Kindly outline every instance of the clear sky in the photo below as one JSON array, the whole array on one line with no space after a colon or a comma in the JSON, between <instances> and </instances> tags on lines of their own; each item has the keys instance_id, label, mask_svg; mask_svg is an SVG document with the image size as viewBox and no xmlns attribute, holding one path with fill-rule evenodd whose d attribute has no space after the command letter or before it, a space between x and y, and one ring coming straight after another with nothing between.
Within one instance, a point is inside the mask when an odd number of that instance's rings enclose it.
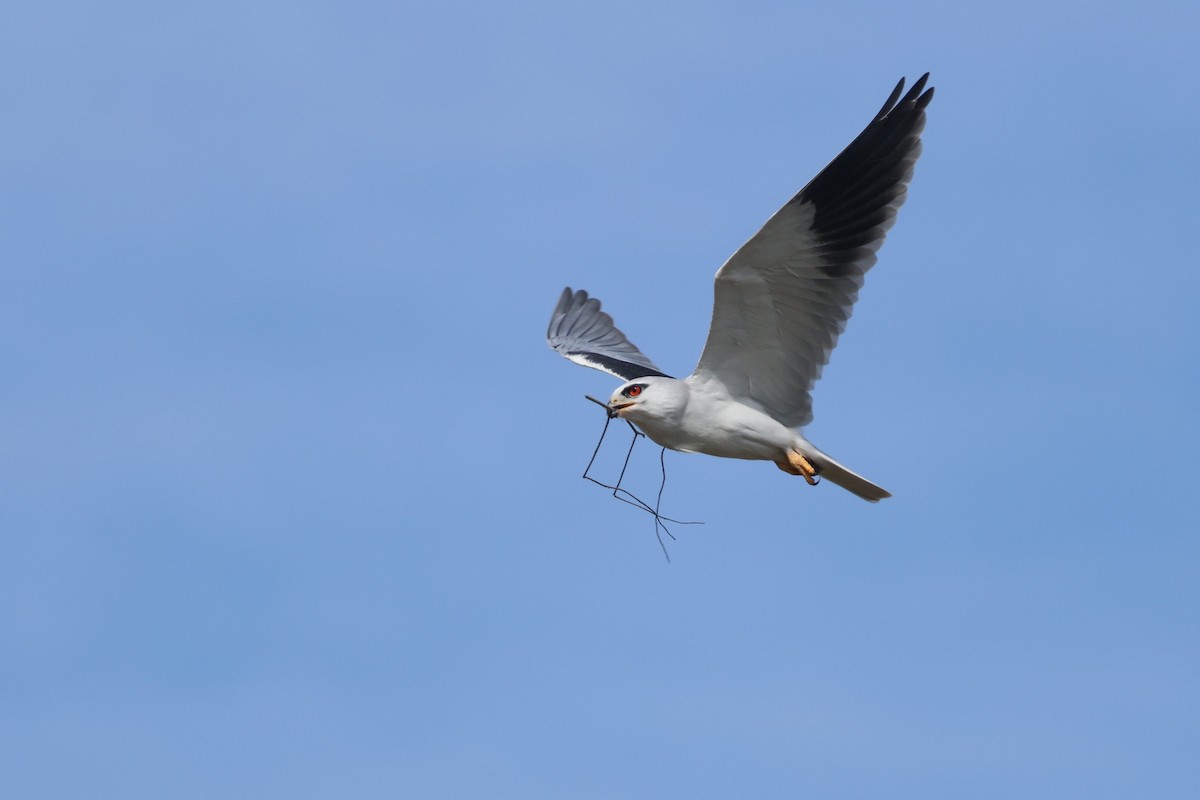
<instances>
[{"instance_id":1,"label":"clear sky","mask_svg":"<svg viewBox=\"0 0 1200 800\"><path fill-rule=\"evenodd\" d=\"M1195 3L797 3L148 3L48 1L7 6L0 28L0 791L11 798L1192 798L1200 796L1200 525L1197 520L1200 287L1194 246L1200 157L1200 14ZM608 395L618 381L559 359L542 340L550 310L565 284L595 293L633 340L671 374L690 372L707 332L712 276L724 259L868 122L899 78L930 70L936 90L912 191L817 392L810 440L896 495L874 506L826 484L814 489L766 464L667 453L666 513L707 524L678 530L666 563L648 518L579 478L604 421L583 394ZM657 449L644 442L635 452L630 486L651 496L657 488ZM611 479L629 435L614 427L600 470Z\"/></svg>"}]
</instances>

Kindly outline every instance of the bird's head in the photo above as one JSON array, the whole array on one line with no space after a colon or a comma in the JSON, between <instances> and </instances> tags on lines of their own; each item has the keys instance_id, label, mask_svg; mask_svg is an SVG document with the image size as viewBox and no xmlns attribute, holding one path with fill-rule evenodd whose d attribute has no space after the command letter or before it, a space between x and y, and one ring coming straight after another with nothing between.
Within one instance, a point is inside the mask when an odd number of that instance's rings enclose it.
<instances>
[{"instance_id":1,"label":"bird's head","mask_svg":"<svg viewBox=\"0 0 1200 800\"><path fill-rule=\"evenodd\" d=\"M669 416L680 407L682 382L674 379L662 377L643 377L628 382L617 389L612 395L607 405L611 414L636 421L640 418Z\"/></svg>"}]
</instances>

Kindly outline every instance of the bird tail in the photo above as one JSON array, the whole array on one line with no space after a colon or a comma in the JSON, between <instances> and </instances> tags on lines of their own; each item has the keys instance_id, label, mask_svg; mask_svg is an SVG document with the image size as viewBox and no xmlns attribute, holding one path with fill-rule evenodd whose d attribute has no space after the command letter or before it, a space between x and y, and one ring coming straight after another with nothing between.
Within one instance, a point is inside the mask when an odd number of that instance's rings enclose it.
<instances>
[{"instance_id":1,"label":"bird tail","mask_svg":"<svg viewBox=\"0 0 1200 800\"><path fill-rule=\"evenodd\" d=\"M865 500L873 503L892 496L889 492L847 468L814 446L802 437L798 437L795 449L804 454L817 469L819 478L835 484Z\"/></svg>"}]
</instances>

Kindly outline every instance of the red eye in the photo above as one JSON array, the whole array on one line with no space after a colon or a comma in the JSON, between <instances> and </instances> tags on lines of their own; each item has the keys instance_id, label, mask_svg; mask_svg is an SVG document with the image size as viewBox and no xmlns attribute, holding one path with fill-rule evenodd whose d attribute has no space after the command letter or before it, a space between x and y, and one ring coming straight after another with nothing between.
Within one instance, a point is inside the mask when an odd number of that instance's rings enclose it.
<instances>
[{"instance_id":1,"label":"red eye","mask_svg":"<svg viewBox=\"0 0 1200 800\"><path fill-rule=\"evenodd\" d=\"M643 387L639 385L635 385L630 387L625 390L624 395L631 398L639 396L641 394Z\"/></svg>"}]
</instances>

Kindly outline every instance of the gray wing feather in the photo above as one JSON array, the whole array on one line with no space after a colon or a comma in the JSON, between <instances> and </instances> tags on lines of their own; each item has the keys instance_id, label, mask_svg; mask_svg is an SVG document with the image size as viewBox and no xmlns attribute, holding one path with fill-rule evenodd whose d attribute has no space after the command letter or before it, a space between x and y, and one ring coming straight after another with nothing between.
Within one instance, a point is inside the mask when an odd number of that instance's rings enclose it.
<instances>
[{"instance_id":1,"label":"gray wing feather","mask_svg":"<svg viewBox=\"0 0 1200 800\"><path fill-rule=\"evenodd\" d=\"M755 404L788 427L802 427L812 420L811 390L845 326L867 271L876 263L876 254L903 203L921 147L920 136L933 89L925 91L926 73L901 100L903 79L867 128L728 260L716 275L714 310L707 343L691 382L719 381L730 394Z\"/></svg>"},{"instance_id":2,"label":"gray wing feather","mask_svg":"<svg viewBox=\"0 0 1200 800\"><path fill-rule=\"evenodd\" d=\"M600 301L590 297L585 290L574 291L568 286L563 292L552 315L547 332L549 346L576 363L606 372L627 381L646 376L665 376L613 323L612 317L602 311Z\"/></svg>"}]
</instances>

